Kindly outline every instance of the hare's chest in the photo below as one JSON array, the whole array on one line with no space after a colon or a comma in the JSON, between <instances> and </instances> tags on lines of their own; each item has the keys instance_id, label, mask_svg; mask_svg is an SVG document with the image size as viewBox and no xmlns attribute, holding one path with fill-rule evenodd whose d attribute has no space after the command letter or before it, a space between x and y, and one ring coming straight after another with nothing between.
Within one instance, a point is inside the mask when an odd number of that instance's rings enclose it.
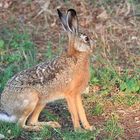
<instances>
[{"instance_id":1,"label":"hare's chest","mask_svg":"<svg viewBox=\"0 0 140 140\"><path fill-rule=\"evenodd\" d=\"M89 79L90 75L89 74L89 70L87 69L83 69L85 70L77 70L77 71L74 75L74 80L73 81L75 85L75 87L79 88L77 87L81 88L79 87L84 88L87 86Z\"/></svg>"},{"instance_id":2,"label":"hare's chest","mask_svg":"<svg viewBox=\"0 0 140 140\"><path fill-rule=\"evenodd\" d=\"M82 93L85 89L88 84L89 79L90 77L89 70L87 69L77 69L73 74L73 75L70 82L67 87L65 91L67 92L71 92Z\"/></svg>"}]
</instances>

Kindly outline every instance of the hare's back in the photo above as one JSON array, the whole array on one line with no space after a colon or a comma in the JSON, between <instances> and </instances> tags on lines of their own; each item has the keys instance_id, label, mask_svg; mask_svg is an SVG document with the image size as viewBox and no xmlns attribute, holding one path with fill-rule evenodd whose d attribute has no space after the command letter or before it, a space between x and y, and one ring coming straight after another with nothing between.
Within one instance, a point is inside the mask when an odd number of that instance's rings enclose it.
<instances>
[{"instance_id":1,"label":"hare's back","mask_svg":"<svg viewBox=\"0 0 140 140\"><path fill-rule=\"evenodd\" d=\"M68 82L71 76L72 70L71 66L72 60L68 58L64 58L62 57L55 59L51 60L53 61L49 61L42 63L41 63L36 66L32 68L30 68L21 72L20 72L11 78L7 83L5 89L6 89L12 92L20 92L24 90L26 88L33 88L38 90L44 94L47 94L47 90L49 92L53 91L55 87L58 88L62 86L63 83L64 85Z\"/></svg>"}]
</instances>

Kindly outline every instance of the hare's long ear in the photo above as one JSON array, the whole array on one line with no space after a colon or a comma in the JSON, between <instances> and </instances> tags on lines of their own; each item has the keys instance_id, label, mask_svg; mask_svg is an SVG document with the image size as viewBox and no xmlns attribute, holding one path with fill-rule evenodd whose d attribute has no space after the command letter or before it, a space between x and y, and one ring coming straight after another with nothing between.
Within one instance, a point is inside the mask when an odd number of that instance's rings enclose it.
<instances>
[{"instance_id":1,"label":"hare's long ear","mask_svg":"<svg viewBox=\"0 0 140 140\"><path fill-rule=\"evenodd\" d=\"M66 16L64 14L63 15L59 9L57 9L58 15L62 24L63 27L65 31L69 31L68 30L66 19Z\"/></svg>"},{"instance_id":2,"label":"hare's long ear","mask_svg":"<svg viewBox=\"0 0 140 140\"><path fill-rule=\"evenodd\" d=\"M78 34L78 20L76 12L74 9L69 9L67 12L67 16L66 20L68 29L70 32Z\"/></svg>"}]
</instances>

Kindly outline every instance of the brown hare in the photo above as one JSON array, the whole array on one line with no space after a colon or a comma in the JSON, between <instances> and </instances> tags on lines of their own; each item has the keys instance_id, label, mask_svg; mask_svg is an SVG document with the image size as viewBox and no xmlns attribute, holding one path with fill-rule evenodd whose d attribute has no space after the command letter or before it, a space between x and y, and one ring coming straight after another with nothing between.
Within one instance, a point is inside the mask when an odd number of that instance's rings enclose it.
<instances>
[{"instance_id":1,"label":"brown hare","mask_svg":"<svg viewBox=\"0 0 140 140\"><path fill-rule=\"evenodd\" d=\"M69 9L66 15L64 15L58 10L58 14L62 24L64 28L68 35L69 40L67 50L54 60L41 63L33 67L26 70L20 72L14 76L8 81L2 94L1 93L0 120L11 122L16 122L23 128L30 131L37 131L41 129L44 125L48 125L52 127L60 127L59 123L51 121L49 122L39 122L38 119L41 112L48 102L52 102L59 99L66 99L73 123L74 129L80 129L80 121L81 121L83 128L91 131L93 127L88 123L86 116L85 111L82 104L81 94L85 89L88 83L90 77L89 70L89 57L92 51L92 48L94 44L92 40L87 37L86 35L79 33L78 28L78 22L76 12L74 9Z\"/></svg>"}]
</instances>

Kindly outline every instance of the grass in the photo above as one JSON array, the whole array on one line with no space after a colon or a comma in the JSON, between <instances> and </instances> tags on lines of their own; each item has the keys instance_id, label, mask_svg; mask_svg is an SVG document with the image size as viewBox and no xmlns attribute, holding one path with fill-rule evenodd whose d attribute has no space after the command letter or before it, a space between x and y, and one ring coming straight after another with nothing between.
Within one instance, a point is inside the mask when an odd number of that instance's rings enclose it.
<instances>
[{"instance_id":1,"label":"grass","mask_svg":"<svg viewBox=\"0 0 140 140\"><path fill-rule=\"evenodd\" d=\"M140 103L140 99L139 96L138 96L135 94L123 94L121 95L117 95L113 97L114 102L115 102L129 106L131 106L137 103Z\"/></svg>"},{"instance_id":2,"label":"grass","mask_svg":"<svg viewBox=\"0 0 140 140\"><path fill-rule=\"evenodd\" d=\"M76 140L74 139L81 140L95 140L99 133L99 130L93 131L94 132L88 131L76 131L78 132L71 131L66 129L63 131L59 129L53 129L47 126L39 132L27 132L19 128L16 124L12 124L3 122L0 122L0 134L3 134L5 138L5 140L18 140L22 138L22 139L29 140L41 140L48 139L69 140Z\"/></svg>"},{"instance_id":3,"label":"grass","mask_svg":"<svg viewBox=\"0 0 140 140\"><path fill-rule=\"evenodd\" d=\"M95 103L95 104L91 110L91 114L95 116L99 116L104 112L103 108L103 104L96 102Z\"/></svg>"},{"instance_id":4,"label":"grass","mask_svg":"<svg viewBox=\"0 0 140 140\"><path fill-rule=\"evenodd\" d=\"M106 123L105 125L105 129L108 134L108 136L107 140L111 140L118 139L123 135L123 130L124 132L123 128L121 128L118 122L118 119L116 115L114 114L112 114L110 118Z\"/></svg>"},{"instance_id":5,"label":"grass","mask_svg":"<svg viewBox=\"0 0 140 140\"><path fill-rule=\"evenodd\" d=\"M48 139L69 140L76 140L74 139L81 140L96 140L97 137L100 131L97 129L93 131L79 130L79 131L77 130L76 132L72 130L72 128L59 129L55 129L48 127L47 126L43 128L40 132L28 132L23 130L17 125L12 123L0 122L0 134L3 134L5 136L5 140L17 140L21 139L30 140L41 140ZM47 120L48 119L51 118L51 120L58 120L52 114L47 112L47 114L46 113L46 111L43 111L42 115L46 115L47 115Z\"/></svg>"},{"instance_id":6,"label":"grass","mask_svg":"<svg viewBox=\"0 0 140 140\"><path fill-rule=\"evenodd\" d=\"M71 131L73 132L65 131L63 133L63 139L66 140L96 140L97 137L99 133L99 130L97 130L93 132L90 131L76 132Z\"/></svg>"},{"instance_id":7,"label":"grass","mask_svg":"<svg viewBox=\"0 0 140 140\"><path fill-rule=\"evenodd\" d=\"M74 132L74 131L67 128L63 129L54 129L46 126L46 127L39 132L29 132L25 131L18 127L18 125L11 123L0 122L0 134L2 134L5 136L5 140L10 140L12 139L17 140L21 139L30 140L42 140L47 139L70 140L95 140L100 137L100 138L102 137L100 134L100 129L97 128L96 130L92 131L81 130ZM104 130L108 135L104 137L104 139L113 140L122 136L123 134L123 130L120 126L118 122L118 119L113 113L110 118L110 119L107 120L105 124ZM49 115L47 112L47 118L52 118L53 115L49 113ZM46 115L46 113L44 110L43 114ZM98 113L97 115L99 115ZM55 118L54 120L56 120Z\"/></svg>"},{"instance_id":8,"label":"grass","mask_svg":"<svg viewBox=\"0 0 140 140\"><path fill-rule=\"evenodd\" d=\"M51 138L52 134L52 130L50 128L46 127L44 129L37 133L38 132L26 132L23 136L26 138L24 139L31 140L42 140Z\"/></svg>"},{"instance_id":9,"label":"grass","mask_svg":"<svg viewBox=\"0 0 140 140\"><path fill-rule=\"evenodd\" d=\"M26 68L28 68L36 64L37 63L36 54L37 51L35 45L32 40L30 35L26 32L20 32L16 29L11 30L7 28L4 28L0 33L0 91L1 93L3 89L5 84L7 81L9 79L16 73Z\"/></svg>"},{"instance_id":10,"label":"grass","mask_svg":"<svg viewBox=\"0 0 140 140\"><path fill-rule=\"evenodd\" d=\"M24 131L17 125L12 123L0 122L0 134L3 134L5 136L5 140L11 140L11 139L13 140L23 138L27 140L41 140L39 139L43 140L47 138L50 138L51 136L51 132L50 128L45 127L47 128L45 128L41 131L37 133L35 132L28 132Z\"/></svg>"},{"instance_id":11,"label":"grass","mask_svg":"<svg viewBox=\"0 0 140 140\"><path fill-rule=\"evenodd\" d=\"M93 85L99 85L101 86L103 91L111 92L114 88L115 87L116 87L121 91L127 93L138 93L139 95L140 91L140 76L138 72L136 71L132 74L130 75L128 71L130 70L125 70L127 71L122 74L120 74L116 71L110 67L96 68L95 70L92 66L90 69L91 76L90 83L91 85L95 84Z\"/></svg>"},{"instance_id":12,"label":"grass","mask_svg":"<svg viewBox=\"0 0 140 140\"><path fill-rule=\"evenodd\" d=\"M20 136L22 132L22 131L17 125L12 123L0 122L0 134L3 134L5 137L5 139L10 139L8 140L13 139L14 139Z\"/></svg>"}]
</instances>

